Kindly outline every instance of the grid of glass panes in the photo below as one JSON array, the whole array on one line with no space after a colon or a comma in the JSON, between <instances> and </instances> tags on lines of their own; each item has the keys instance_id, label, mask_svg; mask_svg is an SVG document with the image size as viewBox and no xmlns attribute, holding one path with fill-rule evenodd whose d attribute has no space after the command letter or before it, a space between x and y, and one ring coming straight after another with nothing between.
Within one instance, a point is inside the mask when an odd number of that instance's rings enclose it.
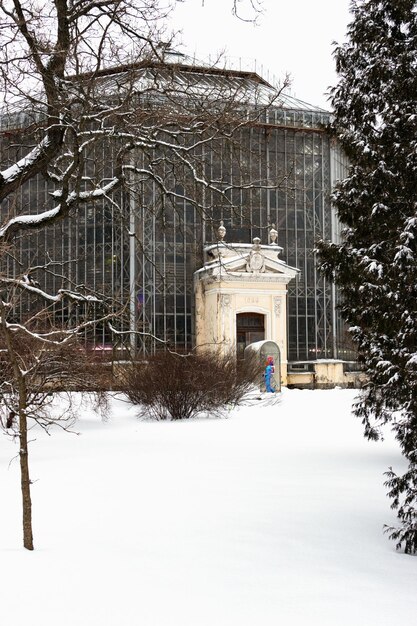
<instances>
[{"instance_id":1,"label":"grid of glass panes","mask_svg":"<svg viewBox=\"0 0 417 626\"><path fill-rule=\"evenodd\" d=\"M204 202L211 212L203 217L195 205L180 197L184 181L178 181L176 202L167 202L151 184L138 191L136 199L120 196L94 207L85 205L71 218L20 243L18 260L11 258L6 259L7 271L18 273L21 268L41 262L47 253L52 262L64 262L62 272L46 272L42 285L54 292L63 287L84 284L95 291L114 295L119 306L130 305L130 320L126 328L139 331L135 341L139 350L152 350L163 344L151 337L168 342L178 351L187 351L193 346L193 272L201 266L203 245L215 240L214 233L220 219L224 220L229 241L249 243L256 235L266 244L268 228L275 222L279 234L278 243L284 248L283 260L301 270L298 280L289 285L288 310L289 360L306 360L336 356L335 338L341 341L342 325L335 331L334 295L331 288L317 272L314 255L315 240L320 236L331 237L334 223L330 202L331 180L331 154L336 152L321 124L326 121L326 114L272 109L256 124L242 130L232 143L222 142L207 148L203 157L207 176L222 181L223 185L232 189L227 192L228 202L223 204L215 198L205 197ZM20 212L30 205L39 212L52 205L48 186L37 176L18 191L17 197L3 207L4 216L12 205ZM102 180L111 175L112 162L108 151L96 146L86 161L95 179ZM16 307L16 317L23 318L31 312L30 299L22 297ZM101 326L91 340L99 345L111 341L108 332ZM3 162L15 160L19 156L14 148L9 147ZM131 228L133 219L136 237L133 247ZM56 315L69 315L68 311L57 310ZM4 147L13 142L3 138Z\"/></svg>"}]
</instances>

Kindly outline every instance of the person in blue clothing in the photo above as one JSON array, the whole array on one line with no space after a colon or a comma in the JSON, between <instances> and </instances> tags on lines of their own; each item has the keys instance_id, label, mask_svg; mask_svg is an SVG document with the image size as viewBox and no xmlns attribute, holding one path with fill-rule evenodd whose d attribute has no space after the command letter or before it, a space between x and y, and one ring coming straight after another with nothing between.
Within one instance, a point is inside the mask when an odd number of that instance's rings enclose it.
<instances>
[{"instance_id":1,"label":"person in blue clothing","mask_svg":"<svg viewBox=\"0 0 417 626\"><path fill-rule=\"evenodd\" d=\"M274 362L274 361L273 357L269 356L267 359L264 376L265 380L266 390L268 392L275 393L276 390L272 387L272 377L275 371Z\"/></svg>"}]
</instances>

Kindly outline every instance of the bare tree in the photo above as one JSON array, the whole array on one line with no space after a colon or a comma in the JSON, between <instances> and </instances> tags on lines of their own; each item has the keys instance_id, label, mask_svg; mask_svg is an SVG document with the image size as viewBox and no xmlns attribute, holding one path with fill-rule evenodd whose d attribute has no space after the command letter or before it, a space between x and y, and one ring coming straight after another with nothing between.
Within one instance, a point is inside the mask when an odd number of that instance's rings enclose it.
<instances>
[{"instance_id":1,"label":"bare tree","mask_svg":"<svg viewBox=\"0 0 417 626\"><path fill-rule=\"evenodd\" d=\"M161 25L166 14L158 0L77 1L51 0L42 4L11 0L0 4L3 20L0 26L0 67L4 97L1 125L0 197L4 222L0 230L0 242L16 242L16 238L53 228L67 218L80 219L81 212L91 212L90 221L99 219L105 209L134 238L138 236L131 219L135 206L143 208L165 227L167 212L176 213L178 203L186 203L210 223L218 218L213 212L218 206L248 223L253 217L243 215L241 195L255 188L277 188L268 179L260 180L255 160L243 156L240 132L256 122L279 92L275 92L263 81L249 72L236 75L216 66L191 67L172 51L169 38ZM21 254L8 257L7 276L24 273L27 265L44 265L44 255L39 255L39 243L31 243L24 259ZM207 162L219 153L233 162L233 179L220 171L209 171ZM49 239L63 237L55 232ZM77 282L88 282L83 276Z\"/></svg>"},{"instance_id":2,"label":"bare tree","mask_svg":"<svg viewBox=\"0 0 417 626\"><path fill-rule=\"evenodd\" d=\"M9 302L0 301L0 341L1 349L0 414L0 425L8 434L18 438L21 480L23 535L24 547L33 551L32 513L29 466L28 433L34 422L47 431L53 425L59 425L67 431L75 421L75 415L72 409L72 394L67 392L67 399L62 410L56 408L51 413L51 407L55 392L89 391L104 408L106 396L99 390L107 387L105 380L98 381L97 369L92 367L87 353L76 339L82 328L54 329L37 315L23 324L11 322L7 319L12 307ZM88 327L88 322L82 326L84 330Z\"/></svg>"},{"instance_id":3,"label":"bare tree","mask_svg":"<svg viewBox=\"0 0 417 626\"><path fill-rule=\"evenodd\" d=\"M48 181L54 206L35 215L13 215L0 230L0 240L9 241L15 234L44 228L76 211L81 205L110 197L122 185L132 181L150 180L166 195L173 197L177 194L168 174L181 169L185 177L199 188L224 193L218 181L205 181L201 150L210 143L230 139L237 128L257 118L257 106L265 93L259 85L242 80L221 80L223 72L213 67L201 68L201 75L217 76L217 81L200 81L185 71L179 76L180 63L167 63L171 44L161 41L160 22L164 15L158 0L77 1L54 0L41 4L13 0L0 3L3 20L0 30L0 63L5 103L4 111L9 113L9 127L3 141L4 164L9 163L11 146L19 158L3 170L0 179L0 200L9 199L29 180L40 173ZM115 164L111 169L107 163L91 171L87 163L97 144L106 146ZM17 212L17 196L9 205L12 211Z\"/></svg>"}]
</instances>

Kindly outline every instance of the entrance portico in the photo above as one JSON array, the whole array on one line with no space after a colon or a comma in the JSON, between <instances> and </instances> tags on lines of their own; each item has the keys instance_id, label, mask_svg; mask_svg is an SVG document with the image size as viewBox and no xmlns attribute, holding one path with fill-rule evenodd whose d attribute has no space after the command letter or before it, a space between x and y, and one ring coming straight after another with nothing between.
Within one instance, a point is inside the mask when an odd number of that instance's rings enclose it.
<instances>
[{"instance_id":1,"label":"entrance portico","mask_svg":"<svg viewBox=\"0 0 417 626\"><path fill-rule=\"evenodd\" d=\"M224 241L225 229L221 226L219 230L219 242L205 247L205 264L194 276L196 349L219 349L225 353L235 349L240 357L247 344L266 339L276 342L281 350L282 376L285 385L287 377L287 285L298 273L297 269L289 266L278 258L282 248L276 244L277 231L272 227L269 234L270 244L262 245L259 238L255 238L252 244L233 244Z\"/></svg>"}]
</instances>

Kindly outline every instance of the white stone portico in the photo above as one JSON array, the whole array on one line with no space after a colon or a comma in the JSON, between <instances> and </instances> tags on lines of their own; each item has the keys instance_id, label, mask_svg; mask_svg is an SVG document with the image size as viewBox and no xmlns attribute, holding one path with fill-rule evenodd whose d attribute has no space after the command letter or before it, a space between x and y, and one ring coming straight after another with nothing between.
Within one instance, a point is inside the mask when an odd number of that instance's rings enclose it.
<instances>
[{"instance_id":1,"label":"white stone portico","mask_svg":"<svg viewBox=\"0 0 417 626\"><path fill-rule=\"evenodd\" d=\"M274 227L270 230L269 237L271 243L263 246L259 238L255 238L252 244L234 244L223 241L225 230L222 223L218 231L219 239L217 243L205 247L205 264L194 276L196 349L200 350L207 349L219 349L224 352L237 349L238 339L238 319L261 320L263 336L258 331L258 339L267 339L277 343L281 353L281 374L283 385L287 380L287 285L300 271L289 266L279 258L282 248L275 243L277 234Z\"/></svg>"}]
</instances>

